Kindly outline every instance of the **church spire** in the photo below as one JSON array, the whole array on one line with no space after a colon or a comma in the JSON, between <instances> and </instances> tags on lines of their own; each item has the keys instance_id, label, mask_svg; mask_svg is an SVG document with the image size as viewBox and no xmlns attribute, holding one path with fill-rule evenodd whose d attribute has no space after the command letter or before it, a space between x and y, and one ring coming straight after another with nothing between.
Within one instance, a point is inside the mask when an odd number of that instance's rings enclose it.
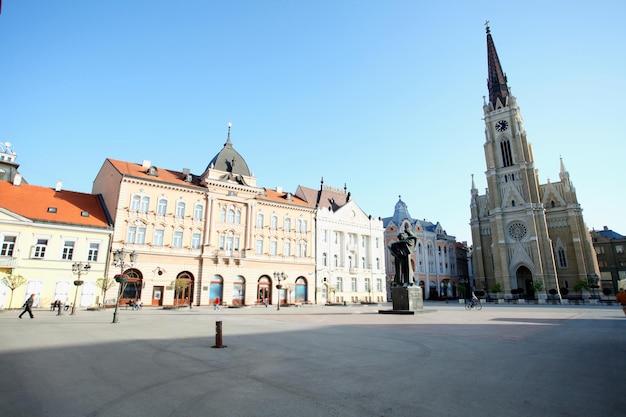
<instances>
[{"instance_id":1,"label":"church spire","mask_svg":"<svg viewBox=\"0 0 626 417\"><path fill-rule=\"evenodd\" d=\"M488 79L489 101L493 108L494 109L507 105L509 94L507 83L507 78L502 69L492 37L489 26L488 27L489 22L485 22L487 37L488 61Z\"/></svg>"}]
</instances>

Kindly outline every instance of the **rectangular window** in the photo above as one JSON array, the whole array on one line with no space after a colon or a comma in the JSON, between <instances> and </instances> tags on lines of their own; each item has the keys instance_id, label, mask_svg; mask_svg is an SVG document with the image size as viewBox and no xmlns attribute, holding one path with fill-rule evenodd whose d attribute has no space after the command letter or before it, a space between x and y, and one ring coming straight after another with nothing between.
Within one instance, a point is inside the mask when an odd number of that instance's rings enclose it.
<instances>
[{"instance_id":1,"label":"rectangular window","mask_svg":"<svg viewBox=\"0 0 626 417\"><path fill-rule=\"evenodd\" d=\"M270 254L273 255L277 255L277 242L275 241L271 241L270 244Z\"/></svg>"},{"instance_id":2,"label":"rectangular window","mask_svg":"<svg viewBox=\"0 0 626 417\"><path fill-rule=\"evenodd\" d=\"M218 245L218 249L220 250L224 250L225 246L225 236L219 236Z\"/></svg>"},{"instance_id":3,"label":"rectangular window","mask_svg":"<svg viewBox=\"0 0 626 417\"><path fill-rule=\"evenodd\" d=\"M325 229L323 231L323 242L327 242L328 240L328 231L329 230Z\"/></svg>"},{"instance_id":4,"label":"rectangular window","mask_svg":"<svg viewBox=\"0 0 626 417\"><path fill-rule=\"evenodd\" d=\"M338 277L337 280L336 291L339 292L343 292L343 282L342 278Z\"/></svg>"},{"instance_id":5,"label":"rectangular window","mask_svg":"<svg viewBox=\"0 0 626 417\"><path fill-rule=\"evenodd\" d=\"M149 208L149 201L150 201L149 197L145 196L144 196L141 198L141 202L140 211L144 212L148 212Z\"/></svg>"},{"instance_id":6,"label":"rectangular window","mask_svg":"<svg viewBox=\"0 0 626 417\"><path fill-rule=\"evenodd\" d=\"M257 241L256 239L255 252L257 254L263 254L263 240L259 239Z\"/></svg>"},{"instance_id":7,"label":"rectangular window","mask_svg":"<svg viewBox=\"0 0 626 417\"><path fill-rule=\"evenodd\" d=\"M134 226L129 226L127 232L126 241L129 243L134 243L135 241L137 230L138 229Z\"/></svg>"},{"instance_id":8,"label":"rectangular window","mask_svg":"<svg viewBox=\"0 0 626 417\"><path fill-rule=\"evenodd\" d=\"M240 247L240 238L235 236L233 246L233 250L239 251Z\"/></svg>"},{"instance_id":9,"label":"rectangular window","mask_svg":"<svg viewBox=\"0 0 626 417\"><path fill-rule=\"evenodd\" d=\"M615 248L616 253L621 254L625 253L624 252L624 246L622 245L616 245Z\"/></svg>"},{"instance_id":10,"label":"rectangular window","mask_svg":"<svg viewBox=\"0 0 626 417\"><path fill-rule=\"evenodd\" d=\"M73 254L75 245L75 241L65 241L64 244L62 255L62 259L65 260L72 260L73 258Z\"/></svg>"},{"instance_id":11,"label":"rectangular window","mask_svg":"<svg viewBox=\"0 0 626 417\"><path fill-rule=\"evenodd\" d=\"M146 228L142 227L139 227L137 231L136 242L134 243L141 244L145 244L145 242Z\"/></svg>"},{"instance_id":12,"label":"rectangular window","mask_svg":"<svg viewBox=\"0 0 626 417\"><path fill-rule=\"evenodd\" d=\"M37 242L34 248L33 253L33 258L44 258L48 243L48 239L37 239Z\"/></svg>"},{"instance_id":13,"label":"rectangular window","mask_svg":"<svg viewBox=\"0 0 626 417\"><path fill-rule=\"evenodd\" d=\"M89 247L87 260L91 262L97 262L98 259L99 249L100 244L98 243L93 242L89 244Z\"/></svg>"},{"instance_id":14,"label":"rectangular window","mask_svg":"<svg viewBox=\"0 0 626 417\"><path fill-rule=\"evenodd\" d=\"M192 234L191 247L194 249L199 249L200 247L200 241L201 237L200 233L194 233Z\"/></svg>"},{"instance_id":15,"label":"rectangular window","mask_svg":"<svg viewBox=\"0 0 626 417\"><path fill-rule=\"evenodd\" d=\"M376 280L376 291L378 292L382 292L382 278L381 280L380 278Z\"/></svg>"},{"instance_id":16,"label":"rectangular window","mask_svg":"<svg viewBox=\"0 0 626 417\"><path fill-rule=\"evenodd\" d=\"M163 246L164 234L164 230L160 229L158 229L154 231L153 241L153 245L156 246Z\"/></svg>"},{"instance_id":17,"label":"rectangular window","mask_svg":"<svg viewBox=\"0 0 626 417\"><path fill-rule=\"evenodd\" d=\"M357 290L357 279L355 278L351 278L351 290L352 292L356 292Z\"/></svg>"},{"instance_id":18,"label":"rectangular window","mask_svg":"<svg viewBox=\"0 0 626 417\"><path fill-rule=\"evenodd\" d=\"M173 247L180 248L182 247L183 233L182 231L176 231L174 233L172 245Z\"/></svg>"},{"instance_id":19,"label":"rectangular window","mask_svg":"<svg viewBox=\"0 0 626 417\"><path fill-rule=\"evenodd\" d=\"M0 256L9 256L9 257L13 256L16 240L16 236L4 236L3 238L2 245L0 249Z\"/></svg>"},{"instance_id":20,"label":"rectangular window","mask_svg":"<svg viewBox=\"0 0 626 417\"><path fill-rule=\"evenodd\" d=\"M284 242L283 255L286 256L291 256L291 246L290 242Z\"/></svg>"}]
</instances>

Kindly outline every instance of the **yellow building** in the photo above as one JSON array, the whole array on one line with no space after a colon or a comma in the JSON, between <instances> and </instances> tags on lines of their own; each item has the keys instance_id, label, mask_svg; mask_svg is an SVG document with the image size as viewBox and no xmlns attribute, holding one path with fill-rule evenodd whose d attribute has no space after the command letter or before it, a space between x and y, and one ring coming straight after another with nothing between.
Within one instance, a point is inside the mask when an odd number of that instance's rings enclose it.
<instances>
[{"instance_id":1,"label":"yellow building","mask_svg":"<svg viewBox=\"0 0 626 417\"><path fill-rule=\"evenodd\" d=\"M31 293L36 295L34 306L46 308L57 299L64 303L84 307L94 306L101 302L101 291L96 284L97 279L106 276L107 258L112 230L112 225L99 196L63 190L60 182L55 189L26 184L17 170L19 166L15 161L16 154L5 144L0 147L0 234L0 278L11 276L22 276L26 282L13 290L0 283L0 308L18 308ZM73 285L78 280L83 281L82 285Z\"/></svg>"},{"instance_id":2,"label":"yellow building","mask_svg":"<svg viewBox=\"0 0 626 417\"><path fill-rule=\"evenodd\" d=\"M111 253L123 250L125 254L134 253L137 258L132 265L127 255L108 275L124 273L129 276L120 303L140 298L144 305L163 306L212 305L218 297L222 303L233 306L262 304L264 300L269 304L282 303L293 304L311 302L315 294L313 241L314 209L301 199L288 192L259 187L246 162L232 146L229 127L226 143L201 175L194 175L187 169L177 171L156 167L148 161L133 163L110 159L105 161L94 182L93 194L101 194L114 220L115 229Z\"/></svg>"}]
</instances>

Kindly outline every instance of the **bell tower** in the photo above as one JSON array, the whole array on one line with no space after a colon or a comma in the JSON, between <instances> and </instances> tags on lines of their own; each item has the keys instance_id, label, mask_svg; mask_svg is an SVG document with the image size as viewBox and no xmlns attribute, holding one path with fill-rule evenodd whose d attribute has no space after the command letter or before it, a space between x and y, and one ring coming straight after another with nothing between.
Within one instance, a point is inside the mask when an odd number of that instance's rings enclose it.
<instances>
[{"instance_id":1,"label":"bell tower","mask_svg":"<svg viewBox=\"0 0 626 417\"><path fill-rule=\"evenodd\" d=\"M486 165L487 190L485 195L479 195L472 178L471 224L474 247L473 253L477 286L489 292L497 282L503 289L505 296L510 296L512 290L522 289L525 295L533 294L541 289L559 289L553 250L537 172L535 168L531 145L528 141L520 108L508 85L507 77L502 68L489 27L487 26L488 87L489 97L483 104L483 115L485 123L485 135L484 150Z\"/></svg>"}]
</instances>

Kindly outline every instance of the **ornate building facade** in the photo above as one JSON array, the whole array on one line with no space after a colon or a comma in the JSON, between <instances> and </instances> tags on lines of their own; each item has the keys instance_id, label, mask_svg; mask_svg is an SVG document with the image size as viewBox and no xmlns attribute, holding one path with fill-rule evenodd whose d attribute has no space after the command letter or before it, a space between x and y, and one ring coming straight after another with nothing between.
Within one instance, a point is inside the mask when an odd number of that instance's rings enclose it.
<instances>
[{"instance_id":1,"label":"ornate building facade","mask_svg":"<svg viewBox=\"0 0 626 417\"><path fill-rule=\"evenodd\" d=\"M415 284L422 287L424 298L429 299L456 297L458 293L457 288L459 284L457 252L456 247L456 237L447 234L439 222L433 223L427 220L420 220L412 218L405 203L399 198L394 210L394 216L383 219L385 245L386 249L394 242L398 240L398 234L407 228L418 238L410 260L414 277ZM390 287L394 279L395 271L394 259L388 250L385 250L385 259L387 278L387 286L388 294L392 294ZM467 278L463 269L463 278Z\"/></svg>"},{"instance_id":2,"label":"ornate building facade","mask_svg":"<svg viewBox=\"0 0 626 417\"><path fill-rule=\"evenodd\" d=\"M94 182L93 194L101 194L114 220L115 228L111 251L136 252L137 261L109 274L126 273L130 278L121 300L140 298L145 305L211 305L218 296L223 303L235 306L260 304L265 300L268 304L310 302L314 296L314 209L292 193L257 186L257 179L251 173L245 160L232 146L229 127L226 142L201 175L194 175L187 168L180 171L159 168L146 161L140 164L108 159L104 163Z\"/></svg>"},{"instance_id":3,"label":"ornate building facade","mask_svg":"<svg viewBox=\"0 0 626 417\"><path fill-rule=\"evenodd\" d=\"M486 194L480 195L472 177L470 226L472 233L474 270L477 288L488 291L499 283L506 297L511 295L511 290L520 289L529 297L545 296L546 291L572 287L578 282L599 274L590 236L583 219L581 204L577 201L576 191L562 160L560 164L559 182L539 183L531 147L516 98L511 93L507 84L507 77L502 69L490 31L487 26L488 80L489 99L483 105L485 126Z\"/></svg>"},{"instance_id":4,"label":"ornate building facade","mask_svg":"<svg viewBox=\"0 0 626 417\"><path fill-rule=\"evenodd\" d=\"M315 219L316 287L316 299L318 303L369 302L379 302L387 300L385 280L383 223L381 219L366 215L355 202L346 188L342 189L327 186L322 182L318 190L302 186L297 187L296 195L316 209Z\"/></svg>"}]
</instances>

